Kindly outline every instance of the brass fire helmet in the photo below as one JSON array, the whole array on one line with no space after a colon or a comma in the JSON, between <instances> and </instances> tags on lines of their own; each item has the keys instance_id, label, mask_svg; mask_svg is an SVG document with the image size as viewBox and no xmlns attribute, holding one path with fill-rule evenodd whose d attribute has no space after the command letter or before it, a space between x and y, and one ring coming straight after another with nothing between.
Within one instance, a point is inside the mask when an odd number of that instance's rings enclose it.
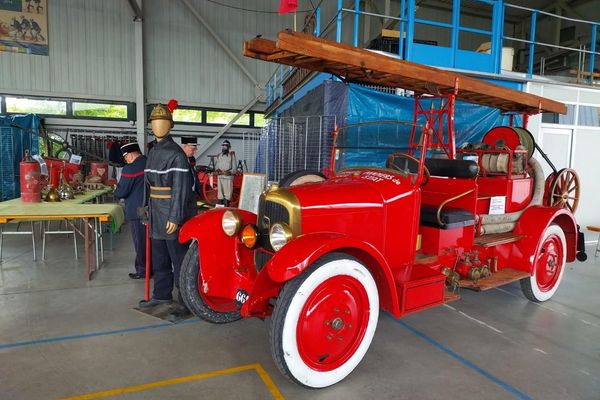
<instances>
[{"instance_id":1,"label":"brass fire helmet","mask_svg":"<svg viewBox=\"0 0 600 400\"><path fill-rule=\"evenodd\" d=\"M58 192L56 188L52 187L51 188L46 195L44 200L47 202L60 202L61 200Z\"/></svg>"},{"instance_id":2,"label":"brass fire helmet","mask_svg":"<svg viewBox=\"0 0 600 400\"><path fill-rule=\"evenodd\" d=\"M150 121L162 119L171 121L171 125L173 126L173 120L172 115L168 108L164 105L160 104L157 104L153 109L150 115L149 119Z\"/></svg>"},{"instance_id":3,"label":"brass fire helmet","mask_svg":"<svg viewBox=\"0 0 600 400\"><path fill-rule=\"evenodd\" d=\"M61 200L75 199L74 198L74 192L71 186L65 183L63 183L58 189L57 191Z\"/></svg>"}]
</instances>

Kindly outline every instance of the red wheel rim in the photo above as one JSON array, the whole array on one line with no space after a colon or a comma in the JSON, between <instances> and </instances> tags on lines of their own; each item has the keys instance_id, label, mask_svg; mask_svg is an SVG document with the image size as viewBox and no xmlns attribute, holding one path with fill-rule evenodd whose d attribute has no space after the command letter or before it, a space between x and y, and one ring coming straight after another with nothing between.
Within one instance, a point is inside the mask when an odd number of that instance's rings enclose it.
<instances>
[{"instance_id":1,"label":"red wheel rim","mask_svg":"<svg viewBox=\"0 0 600 400\"><path fill-rule=\"evenodd\" d=\"M536 280L538 287L542 292L546 292L554 288L557 282L563 267L563 250L561 238L554 234L546 238L538 252L536 263Z\"/></svg>"},{"instance_id":2,"label":"red wheel rim","mask_svg":"<svg viewBox=\"0 0 600 400\"><path fill-rule=\"evenodd\" d=\"M210 174L203 173L203 175L199 175L199 179L202 185L202 189L203 199L207 204L214 205L217 203L218 197L218 186L217 182L218 176L213 174L213 186L210 185ZM241 175L235 175L234 180L233 190L229 206L232 207L236 207L238 203L240 195L241 187Z\"/></svg>"},{"instance_id":3,"label":"red wheel rim","mask_svg":"<svg viewBox=\"0 0 600 400\"><path fill-rule=\"evenodd\" d=\"M364 337L369 320L370 306L368 295L361 282L353 277L345 275L339 275L331 278L321 283L310 295L306 301L299 317L296 332L296 336L299 354L305 363L311 368L318 371L331 371L346 363L358 348Z\"/></svg>"}]
</instances>

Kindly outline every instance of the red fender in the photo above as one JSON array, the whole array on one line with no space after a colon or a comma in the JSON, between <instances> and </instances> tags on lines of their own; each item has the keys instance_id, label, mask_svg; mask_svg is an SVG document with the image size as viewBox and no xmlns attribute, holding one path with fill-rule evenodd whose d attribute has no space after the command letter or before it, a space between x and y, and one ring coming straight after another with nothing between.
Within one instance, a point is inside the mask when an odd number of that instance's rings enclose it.
<instances>
[{"instance_id":1,"label":"red fender","mask_svg":"<svg viewBox=\"0 0 600 400\"><path fill-rule=\"evenodd\" d=\"M564 232L567 244L567 261L570 262L575 260L577 248L577 228L575 220L572 214L565 209L559 209L554 207L538 206L530 206L524 212L517 223L513 233L526 236L516 243L513 254L511 258L511 265L519 269L531 273L535 255L538 249L540 239L543 233L549 225L553 223L559 225Z\"/></svg>"},{"instance_id":2,"label":"red fender","mask_svg":"<svg viewBox=\"0 0 600 400\"><path fill-rule=\"evenodd\" d=\"M384 257L375 247L363 241L342 234L326 232L322 233L311 233L299 236L286 245L273 256L265 266L271 279L275 282L287 282L300 274L322 255L336 251L348 254L358 259L370 270L377 284L380 300L380 307L398 318L400 314L398 296L392 272Z\"/></svg>"},{"instance_id":3,"label":"red fender","mask_svg":"<svg viewBox=\"0 0 600 400\"><path fill-rule=\"evenodd\" d=\"M179 241L183 243L195 239L198 243L199 260L201 265L202 284L206 286L206 295L223 298L234 299L238 289L250 290L257 275L253 260L253 251L242 245L238 235L231 237L226 235L223 230L221 220L226 208L218 208L197 215L183 225L179 234ZM251 212L235 209L242 219L242 226L249 223L256 224L257 216Z\"/></svg>"}]
</instances>

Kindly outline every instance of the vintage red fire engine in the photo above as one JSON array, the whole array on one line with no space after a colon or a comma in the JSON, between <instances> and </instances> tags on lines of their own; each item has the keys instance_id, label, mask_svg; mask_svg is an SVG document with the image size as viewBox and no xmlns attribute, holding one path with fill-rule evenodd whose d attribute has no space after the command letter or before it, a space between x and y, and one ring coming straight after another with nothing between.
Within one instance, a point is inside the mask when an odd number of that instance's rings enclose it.
<instances>
[{"instance_id":1,"label":"vintage red fire engine","mask_svg":"<svg viewBox=\"0 0 600 400\"><path fill-rule=\"evenodd\" d=\"M576 174L569 169L554 172L546 181L539 162L532 157L536 144L524 128L497 127L484 134L482 142L455 150L451 126L440 136L441 113L452 112L454 97L461 95L454 91L443 96L439 110L429 112L421 125L418 115L410 124L394 122L364 123L337 130L328 177L303 171L288 176L261 195L258 214L236 209L216 209L200 214L182 227L180 241L193 241L182 267L180 286L187 305L197 316L214 323L228 323L244 317L271 317L270 337L273 360L284 375L300 385L317 388L333 385L346 377L360 362L372 341L381 309L397 318L458 299L457 287L484 290L519 280L525 297L535 302L547 301L556 293L567 264L577 258L578 230L573 214L580 193ZM444 158L431 158L438 149L444 149ZM372 138L366 147L359 138ZM431 97L414 96L417 102Z\"/></svg>"}]
</instances>

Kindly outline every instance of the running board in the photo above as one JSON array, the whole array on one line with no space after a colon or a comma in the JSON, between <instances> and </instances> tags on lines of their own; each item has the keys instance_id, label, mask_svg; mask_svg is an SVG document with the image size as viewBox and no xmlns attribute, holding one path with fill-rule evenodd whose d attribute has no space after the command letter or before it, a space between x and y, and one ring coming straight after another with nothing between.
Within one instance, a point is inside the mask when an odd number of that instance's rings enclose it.
<instances>
[{"instance_id":1,"label":"running board","mask_svg":"<svg viewBox=\"0 0 600 400\"><path fill-rule=\"evenodd\" d=\"M511 232L506 232L508 233L489 234L476 237L474 241L474 245L485 247L493 247L498 245L511 243L516 242L523 238L526 235L518 235Z\"/></svg>"},{"instance_id":2,"label":"running board","mask_svg":"<svg viewBox=\"0 0 600 400\"><path fill-rule=\"evenodd\" d=\"M462 288L478 291L485 291L525 278L530 277L529 273L523 271L506 268L499 271L486 278L479 279L478 281L464 280L465 279L459 281L459 286Z\"/></svg>"}]
</instances>

